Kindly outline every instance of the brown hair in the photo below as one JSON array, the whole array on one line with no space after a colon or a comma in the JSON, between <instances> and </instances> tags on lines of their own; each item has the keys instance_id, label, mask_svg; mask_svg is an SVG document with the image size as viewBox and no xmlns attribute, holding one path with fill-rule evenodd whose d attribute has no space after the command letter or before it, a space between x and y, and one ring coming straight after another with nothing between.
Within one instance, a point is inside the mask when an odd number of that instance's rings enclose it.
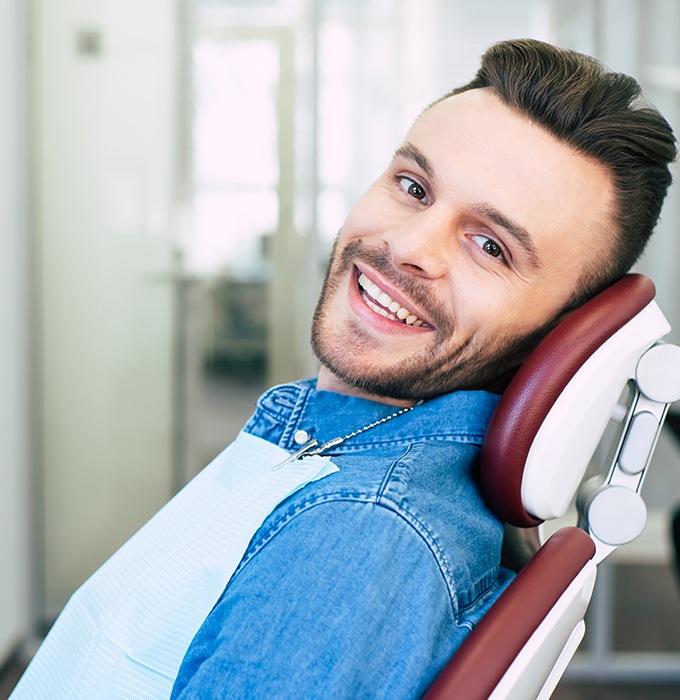
<instances>
[{"instance_id":1,"label":"brown hair","mask_svg":"<svg viewBox=\"0 0 680 700\"><path fill-rule=\"evenodd\" d=\"M610 71L592 57L535 40L523 39L496 43L483 54L479 71L471 82L448 93L442 99L476 88L492 88L505 104L515 109L573 148L607 167L612 176L616 192L616 209L614 216L617 244L606 260L582 279L570 306L577 306L627 272L640 256L657 222L665 196L672 180L668 164L676 158L675 140L671 127L658 111L643 101L640 85L632 77Z\"/></svg>"}]
</instances>

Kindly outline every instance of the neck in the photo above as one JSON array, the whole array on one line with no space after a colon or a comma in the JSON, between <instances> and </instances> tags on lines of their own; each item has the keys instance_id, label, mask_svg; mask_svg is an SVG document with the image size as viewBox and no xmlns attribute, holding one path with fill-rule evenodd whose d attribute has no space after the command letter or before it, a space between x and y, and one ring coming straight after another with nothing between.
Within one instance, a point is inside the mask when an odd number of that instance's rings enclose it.
<instances>
[{"instance_id":1,"label":"neck","mask_svg":"<svg viewBox=\"0 0 680 700\"><path fill-rule=\"evenodd\" d=\"M319 371L317 382L317 390L329 391L365 399L388 405L399 407L406 407L415 405L416 401L396 399L391 397L383 396L364 391L354 386L349 384L335 375L326 367L322 365Z\"/></svg>"}]
</instances>

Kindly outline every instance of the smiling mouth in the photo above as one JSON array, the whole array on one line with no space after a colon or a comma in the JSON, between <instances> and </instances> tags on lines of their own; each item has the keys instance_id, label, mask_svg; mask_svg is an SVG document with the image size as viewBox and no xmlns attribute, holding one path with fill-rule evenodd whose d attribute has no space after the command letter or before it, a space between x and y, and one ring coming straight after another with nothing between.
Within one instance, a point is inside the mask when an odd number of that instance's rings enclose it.
<instances>
[{"instance_id":1,"label":"smiling mouth","mask_svg":"<svg viewBox=\"0 0 680 700\"><path fill-rule=\"evenodd\" d=\"M361 291L361 296L363 300L370 309L376 313L390 320L410 326L428 328L433 328L431 325L419 318L408 309L402 306L365 275L364 273L360 273L358 277L358 284Z\"/></svg>"}]
</instances>

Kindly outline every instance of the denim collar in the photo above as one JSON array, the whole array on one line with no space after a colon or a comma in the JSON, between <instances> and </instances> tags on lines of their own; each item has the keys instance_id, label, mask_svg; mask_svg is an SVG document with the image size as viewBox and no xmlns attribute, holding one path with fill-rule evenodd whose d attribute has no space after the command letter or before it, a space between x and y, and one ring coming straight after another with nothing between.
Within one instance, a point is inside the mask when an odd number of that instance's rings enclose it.
<instances>
[{"instance_id":1,"label":"denim collar","mask_svg":"<svg viewBox=\"0 0 680 700\"><path fill-rule=\"evenodd\" d=\"M270 390L261 397L259 404L261 408L285 425L280 446L292 451L300 445L295 440L295 433L303 429L310 438L316 438L321 443L336 437L342 437L399 410L392 406L348 395L316 389L316 378L296 383L281 385ZM374 445L398 442L411 442L424 439L445 440L481 444L489 420L499 400L499 396L485 391L459 391L440 396L418 405L411 411L353 437L343 444L333 448L332 454L341 454Z\"/></svg>"}]
</instances>

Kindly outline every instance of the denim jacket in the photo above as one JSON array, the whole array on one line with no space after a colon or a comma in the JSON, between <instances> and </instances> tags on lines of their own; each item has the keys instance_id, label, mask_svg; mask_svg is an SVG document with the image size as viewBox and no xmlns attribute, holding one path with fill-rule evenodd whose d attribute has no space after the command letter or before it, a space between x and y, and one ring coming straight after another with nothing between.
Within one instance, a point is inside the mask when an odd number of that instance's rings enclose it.
<instances>
[{"instance_id":1,"label":"denim jacket","mask_svg":"<svg viewBox=\"0 0 680 700\"><path fill-rule=\"evenodd\" d=\"M171 698L203 698L416 698L422 695L441 668L508 582L509 574L499 566L503 526L485 507L475 483L474 469L483 435L498 398L485 392L456 392L428 401L408 412L348 439L329 453L340 471L308 485L280 503L256 533L226 589L194 639L182 663ZM269 389L261 398L245 430L293 452L304 437L298 430L323 442L353 432L396 411L394 407L331 392L317 391L313 380Z\"/></svg>"}]
</instances>

